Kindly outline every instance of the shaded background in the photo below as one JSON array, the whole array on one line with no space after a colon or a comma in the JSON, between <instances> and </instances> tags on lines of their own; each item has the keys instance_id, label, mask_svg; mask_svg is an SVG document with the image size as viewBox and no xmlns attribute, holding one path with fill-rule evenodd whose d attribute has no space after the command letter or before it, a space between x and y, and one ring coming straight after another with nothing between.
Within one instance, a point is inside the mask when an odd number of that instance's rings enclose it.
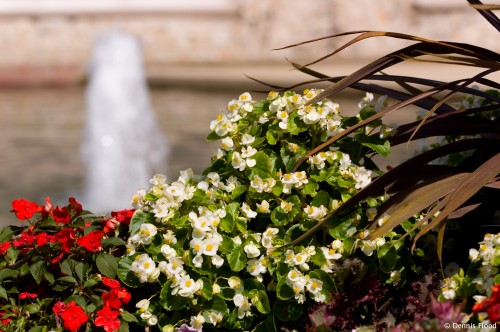
<instances>
[{"instance_id":1,"label":"shaded background","mask_svg":"<svg viewBox=\"0 0 500 332\"><path fill-rule=\"evenodd\" d=\"M245 74L270 82L287 85L309 78L289 69L286 58L304 63L328 53L349 39L330 39L310 45L278 51L272 49L313 38L353 30L379 30L403 32L433 39L472 43L498 51L500 47L495 30L463 0L377 0L355 0L351 1L329 0L278 0L262 1L240 0L71 0L0 0L0 157L0 224L16 223L9 213L11 200L22 197L42 203L47 195L57 203L64 203L69 195L80 196L85 171L80 154L80 149L85 121L85 88L88 77L86 70L95 38L115 28L136 36L141 41L153 112L171 147L169 163L163 172L172 180L176 179L180 170L190 167L199 173L208 165L217 145L204 142L210 121L226 108L227 102L243 92L263 88L248 79ZM403 41L376 37L339 53L334 59L318 66L318 70L333 75L348 74L369 61L407 44ZM398 66L388 72L421 75L424 71L428 77L444 80L463 77L472 73L467 68L439 70L432 64L411 63ZM350 91L338 97L342 113L355 113L357 101L363 94ZM412 154L411 150L402 147L381 164L394 164ZM415 117L413 112L392 119ZM253 92L256 99L264 96Z\"/></svg>"}]
</instances>

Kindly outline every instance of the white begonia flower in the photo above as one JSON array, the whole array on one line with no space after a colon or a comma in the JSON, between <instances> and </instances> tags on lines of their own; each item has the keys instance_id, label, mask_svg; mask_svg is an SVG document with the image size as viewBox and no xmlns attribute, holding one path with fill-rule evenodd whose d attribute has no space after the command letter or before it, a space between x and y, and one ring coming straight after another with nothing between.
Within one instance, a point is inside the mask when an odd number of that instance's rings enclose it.
<instances>
[{"instance_id":1,"label":"white begonia flower","mask_svg":"<svg viewBox=\"0 0 500 332\"><path fill-rule=\"evenodd\" d=\"M211 230L212 223L209 220L206 216L200 216L194 220L192 224L194 228L197 228L205 232L207 232Z\"/></svg>"},{"instance_id":2,"label":"white begonia flower","mask_svg":"<svg viewBox=\"0 0 500 332\"><path fill-rule=\"evenodd\" d=\"M316 294L322 291L323 282L321 280L314 278L310 278L307 280L306 287L306 288L310 293L315 294Z\"/></svg>"},{"instance_id":3,"label":"white begonia flower","mask_svg":"<svg viewBox=\"0 0 500 332\"><path fill-rule=\"evenodd\" d=\"M264 200L260 203L256 203L257 207L257 212L260 213L271 213L270 209L269 208L269 202L266 200Z\"/></svg>"},{"instance_id":4,"label":"white begonia flower","mask_svg":"<svg viewBox=\"0 0 500 332\"><path fill-rule=\"evenodd\" d=\"M190 246L196 254L201 253L203 249L203 241L202 239L194 238L190 241Z\"/></svg>"},{"instance_id":5,"label":"white begonia flower","mask_svg":"<svg viewBox=\"0 0 500 332\"><path fill-rule=\"evenodd\" d=\"M241 144L246 145L250 145L254 143L255 141L255 137L249 134L244 134L241 138Z\"/></svg>"},{"instance_id":6,"label":"white begonia flower","mask_svg":"<svg viewBox=\"0 0 500 332\"><path fill-rule=\"evenodd\" d=\"M170 258L165 268L167 272L171 274L172 275L179 275L183 271L183 267L184 263L181 259L174 257L172 258Z\"/></svg>"},{"instance_id":7,"label":"white begonia flower","mask_svg":"<svg viewBox=\"0 0 500 332\"><path fill-rule=\"evenodd\" d=\"M252 242L250 242L250 243L244 246L244 250L247 255L248 258L254 258L260 256L260 251L256 245Z\"/></svg>"},{"instance_id":8,"label":"white begonia flower","mask_svg":"<svg viewBox=\"0 0 500 332\"><path fill-rule=\"evenodd\" d=\"M223 320L223 316L221 312L209 311L208 316L208 318L211 324L215 326Z\"/></svg>"},{"instance_id":9,"label":"white begonia flower","mask_svg":"<svg viewBox=\"0 0 500 332\"><path fill-rule=\"evenodd\" d=\"M240 171L242 171L246 168L247 164L245 159L243 158L239 152L234 152L231 159L231 164L233 167L234 168Z\"/></svg>"},{"instance_id":10,"label":"white begonia flower","mask_svg":"<svg viewBox=\"0 0 500 332\"><path fill-rule=\"evenodd\" d=\"M211 259L212 264L217 267L221 267L224 263L224 259L218 255L216 254L217 255L213 255Z\"/></svg>"},{"instance_id":11,"label":"white begonia flower","mask_svg":"<svg viewBox=\"0 0 500 332\"><path fill-rule=\"evenodd\" d=\"M217 251L220 243L213 238L209 238L203 241L203 251L202 253L207 256L213 256L217 254Z\"/></svg>"},{"instance_id":12,"label":"white begonia flower","mask_svg":"<svg viewBox=\"0 0 500 332\"><path fill-rule=\"evenodd\" d=\"M164 241L165 243L170 244L176 244L177 242L177 240L173 231L171 230L167 230L163 235Z\"/></svg>"},{"instance_id":13,"label":"white begonia flower","mask_svg":"<svg viewBox=\"0 0 500 332\"><path fill-rule=\"evenodd\" d=\"M201 253L198 254L194 256L192 260L193 265L198 268L201 268L202 265L204 260L203 261L203 257Z\"/></svg>"},{"instance_id":14,"label":"white begonia flower","mask_svg":"<svg viewBox=\"0 0 500 332\"><path fill-rule=\"evenodd\" d=\"M207 191L209 189L210 185L208 182L204 181L200 181L197 185L197 188L203 191Z\"/></svg>"},{"instance_id":15,"label":"white begonia flower","mask_svg":"<svg viewBox=\"0 0 500 332\"><path fill-rule=\"evenodd\" d=\"M200 313L196 316L191 316L190 321L191 328L201 331L204 323L205 323L205 319L201 313Z\"/></svg>"},{"instance_id":16,"label":"white begonia flower","mask_svg":"<svg viewBox=\"0 0 500 332\"><path fill-rule=\"evenodd\" d=\"M385 244L386 243L385 238L381 237L379 237L373 240L373 244L378 248L379 248Z\"/></svg>"},{"instance_id":17,"label":"white begonia flower","mask_svg":"<svg viewBox=\"0 0 500 332\"><path fill-rule=\"evenodd\" d=\"M367 240L363 240L362 243L361 249L363 253L367 256L371 256L376 247L376 245L372 242L374 241Z\"/></svg>"},{"instance_id":18,"label":"white begonia flower","mask_svg":"<svg viewBox=\"0 0 500 332\"><path fill-rule=\"evenodd\" d=\"M144 223L140 226L138 234L140 238L140 243L145 244L150 244L157 233L157 227L152 224L148 223Z\"/></svg>"},{"instance_id":19,"label":"white begonia flower","mask_svg":"<svg viewBox=\"0 0 500 332\"><path fill-rule=\"evenodd\" d=\"M244 102L250 102L252 99L251 94L247 92L244 93L240 95L238 100Z\"/></svg>"},{"instance_id":20,"label":"white begonia flower","mask_svg":"<svg viewBox=\"0 0 500 332\"><path fill-rule=\"evenodd\" d=\"M233 301L235 305L238 309L238 318L241 319L245 317L246 316L250 316L251 314L251 305L247 297L246 297L241 294L237 294L233 297Z\"/></svg>"},{"instance_id":21,"label":"white begonia flower","mask_svg":"<svg viewBox=\"0 0 500 332\"><path fill-rule=\"evenodd\" d=\"M469 256L470 260L474 262L475 261L478 259L479 255L479 251L477 249L471 248L469 251Z\"/></svg>"},{"instance_id":22,"label":"white begonia flower","mask_svg":"<svg viewBox=\"0 0 500 332\"><path fill-rule=\"evenodd\" d=\"M225 190L228 192L232 192L236 187L237 186L241 184L235 176L230 176L226 181L226 186Z\"/></svg>"},{"instance_id":23,"label":"white begonia flower","mask_svg":"<svg viewBox=\"0 0 500 332\"><path fill-rule=\"evenodd\" d=\"M347 154L342 154L342 156L339 161L339 167L340 171L347 171L347 170L351 164L350 156Z\"/></svg>"},{"instance_id":24,"label":"white begonia flower","mask_svg":"<svg viewBox=\"0 0 500 332\"><path fill-rule=\"evenodd\" d=\"M310 206L309 205L304 208L304 213L306 213L307 217L313 220L315 220L317 221L321 219L326 215L327 211L327 210L322 204L320 207Z\"/></svg>"},{"instance_id":25,"label":"white begonia flower","mask_svg":"<svg viewBox=\"0 0 500 332\"><path fill-rule=\"evenodd\" d=\"M259 281L263 281L262 280L261 274L265 273L267 270L267 260L265 260L262 256L261 259L250 259L247 263L247 269L250 275L255 276Z\"/></svg>"},{"instance_id":26,"label":"white begonia flower","mask_svg":"<svg viewBox=\"0 0 500 332\"><path fill-rule=\"evenodd\" d=\"M263 192L265 188L265 184L262 178L260 178L257 174L256 176L255 174L250 183L251 187L255 189L258 193L262 193Z\"/></svg>"},{"instance_id":27,"label":"white begonia flower","mask_svg":"<svg viewBox=\"0 0 500 332\"><path fill-rule=\"evenodd\" d=\"M160 250L163 255L168 259L175 258L177 255L176 250L169 245L167 244L165 244L161 246Z\"/></svg>"},{"instance_id":28,"label":"white begonia flower","mask_svg":"<svg viewBox=\"0 0 500 332\"><path fill-rule=\"evenodd\" d=\"M165 175L161 174L155 174L151 180L150 179L150 184L152 184L154 186L161 186L165 184L167 179Z\"/></svg>"},{"instance_id":29,"label":"white begonia flower","mask_svg":"<svg viewBox=\"0 0 500 332\"><path fill-rule=\"evenodd\" d=\"M281 200L280 206L286 214L292 211L294 204L290 202L282 201Z\"/></svg>"},{"instance_id":30,"label":"white begonia flower","mask_svg":"<svg viewBox=\"0 0 500 332\"><path fill-rule=\"evenodd\" d=\"M393 287L394 286L398 285L401 280L401 272L399 271L393 271L390 273L390 277L392 280Z\"/></svg>"},{"instance_id":31,"label":"white begonia flower","mask_svg":"<svg viewBox=\"0 0 500 332\"><path fill-rule=\"evenodd\" d=\"M206 234L206 231L203 230L194 226L193 228L192 235L193 238L200 239L200 240L205 238Z\"/></svg>"},{"instance_id":32,"label":"white begonia flower","mask_svg":"<svg viewBox=\"0 0 500 332\"><path fill-rule=\"evenodd\" d=\"M284 97L279 97L275 99L274 99L269 106L269 110L274 113L276 113L280 112L280 110L286 107L288 102L288 100Z\"/></svg>"},{"instance_id":33,"label":"white begonia flower","mask_svg":"<svg viewBox=\"0 0 500 332\"><path fill-rule=\"evenodd\" d=\"M233 276L229 278L228 277L228 282L229 286L233 289L238 289L242 286L240 277Z\"/></svg>"},{"instance_id":34,"label":"white begonia flower","mask_svg":"<svg viewBox=\"0 0 500 332\"><path fill-rule=\"evenodd\" d=\"M141 283L146 282L150 276L154 273L156 269L156 265L153 259L147 254L142 254L137 256L135 260L131 265L131 270L139 279Z\"/></svg>"},{"instance_id":35,"label":"white begonia flower","mask_svg":"<svg viewBox=\"0 0 500 332\"><path fill-rule=\"evenodd\" d=\"M342 254L337 251L337 249L333 248L322 247L320 248L323 253L323 254L327 260L337 260L341 258L342 258Z\"/></svg>"},{"instance_id":36,"label":"white begonia flower","mask_svg":"<svg viewBox=\"0 0 500 332\"><path fill-rule=\"evenodd\" d=\"M232 238L233 241L235 245L240 245L242 244L242 240L241 240L240 236L236 236Z\"/></svg>"},{"instance_id":37,"label":"white begonia flower","mask_svg":"<svg viewBox=\"0 0 500 332\"><path fill-rule=\"evenodd\" d=\"M156 201L154 206L153 213L155 214L155 218L160 219L166 218L170 216L171 214L173 217L172 211L169 209L174 206L171 201L164 197L161 197Z\"/></svg>"},{"instance_id":38,"label":"white begonia flower","mask_svg":"<svg viewBox=\"0 0 500 332\"><path fill-rule=\"evenodd\" d=\"M299 188L303 187L301 186L308 183L307 175L305 171L299 171L301 172L296 172L292 173L292 177L294 181L295 185L295 187Z\"/></svg>"},{"instance_id":39,"label":"white begonia flower","mask_svg":"<svg viewBox=\"0 0 500 332\"><path fill-rule=\"evenodd\" d=\"M215 159L221 159L225 157L226 153L225 151L221 149L217 149L215 156L214 154Z\"/></svg>"},{"instance_id":40,"label":"white begonia flower","mask_svg":"<svg viewBox=\"0 0 500 332\"><path fill-rule=\"evenodd\" d=\"M145 189L139 189L134 196L133 196L131 201L130 204L133 209L140 209L142 205L143 203L144 205L144 200L146 193L147 193Z\"/></svg>"},{"instance_id":41,"label":"white begonia flower","mask_svg":"<svg viewBox=\"0 0 500 332\"><path fill-rule=\"evenodd\" d=\"M176 286L177 290L176 294L183 297L192 297L196 291L198 291L199 284L192 279L189 275L184 275L186 276L181 277Z\"/></svg>"},{"instance_id":42,"label":"white begonia flower","mask_svg":"<svg viewBox=\"0 0 500 332\"><path fill-rule=\"evenodd\" d=\"M140 312L144 312L148 310L150 305L150 301L146 299L143 299L136 303L136 308L138 308Z\"/></svg>"},{"instance_id":43,"label":"white begonia flower","mask_svg":"<svg viewBox=\"0 0 500 332\"><path fill-rule=\"evenodd\" d=\"M377 209L372 207L366 210L366 215L368 219L368 221L373 221L375 217L377 214Z\"/></svg>"},{"instance_id":44,"label":"white begonia flower","mask_svg":"<svg viewBox=\"0 0 500 332\"><path fill-rule=\"evenodd\" d=\"M254 156L258 151L254 148L250 146L246 147L244 147L242 148L241 157L244 158L248 158Z\"/></svg>"},{"instance_id":45,"label":"white begonia flower","mask_svg":"<svg viewBox=\"0 0 500 332\"><path fill-rule=\"evenodd\" d=\"M245 214L246 218L251 219L255 218L257 216L257 212L253 211L249 205L245 203L242 203L241 209L244 214Z\"/></svg>"},{"instance_id":46,"label":"white begonia flower","mask_svg":"<svg viewBox=\"0 0 500 332\"><path fill-rule=\"evenodd\" d=\"M354 171L353 176L356 182L355 188L357 189L361 189L367 186L371 181L371 177L372 171L368 170L367 170L363 167L359 167Z\"/></svg>"},{"instance_id":47,"label":"white begonia flower","mask_svg":"<svg viewBox=\"0 0 500 332\"><path fill-rule=\"evenodd\" d=\"M371 93L367 92L366 94L361 100L358 104L358 107L360 110L366 106L371 104L372 103L374 99L374 95Z\"/></svg>"},{"instance_id":48,"label":"white begonia flower","mask_svg":"<svg viewBox=\"0 0 500 332\"><path fill-rule=\"evenodd\" d=\"M229 151L233 149L234 147L234 143L231 137L225 137L221 142L221 148L226 151Z\"/></svg>"},{"instance_id":49,"label":"white begonia flower","mask_svg":"<svg viewBox=\"0 0 500 332\"><path fill-rule=\"evenodd\" d=\"M320 170L324 168L325 166L325 159L322 159L319 155L319 153L308 158L308 162L311 164L311 168L313 169L317 168L316 169Z\"/></svg>"}]
</instances>

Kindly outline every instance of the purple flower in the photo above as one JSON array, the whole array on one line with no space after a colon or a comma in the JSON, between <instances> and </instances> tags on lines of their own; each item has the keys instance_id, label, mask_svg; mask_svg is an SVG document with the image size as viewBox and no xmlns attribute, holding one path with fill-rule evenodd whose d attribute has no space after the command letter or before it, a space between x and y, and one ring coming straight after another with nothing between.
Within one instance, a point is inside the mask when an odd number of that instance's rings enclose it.
<instances>
[{"instance_id":1,"label":"purple flower","mask_svg":"<svg viewBox=\"0 0 500 332\"><path fill-rule=\"evenodd\" d=\"M180 332L199 332L202 330L199 330L195 329L190 326L186 324L182 324L180 328L176 328L177 331Z\"/></svg>"},{"instance_id":2,"label":"purple flower","mask_svg":"<svg viewBox=\"0 0 500 332\"><path fill-rule=\"evenodd\" d=\"M438 320L444 323L458 323L462 321L463 315L461 311L459 306L455 306L452 301L443 302L439 302L433 297L431 297L431 311Z\"/></svg>"}]
</instances>

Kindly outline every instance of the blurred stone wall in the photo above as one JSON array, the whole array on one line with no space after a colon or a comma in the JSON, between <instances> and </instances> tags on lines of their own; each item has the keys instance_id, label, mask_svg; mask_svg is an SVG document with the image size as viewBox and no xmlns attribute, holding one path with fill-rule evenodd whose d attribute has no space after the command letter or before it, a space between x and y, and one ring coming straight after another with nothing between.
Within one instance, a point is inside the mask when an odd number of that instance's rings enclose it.
<instances>
[{"instance_id":1,"label":"blurred stone wall","mask_svg":"<svg viewBox=\"0 0 500 332\"><path fill-rule=\"evenodd\" d=\"M282 51L272 51L272 49L294 43L331 34L361 29L397 31L435 39L473 43L499 51L500 47L495 30L474 10L468 6L465 0L442 0L438 1L422 0L355 0L351 1L329 0L271 0L267 1L245 0L227 0L227 10L211 12L209 7L206 12L171 12L167 10L150 13L145 12L114 14L101 14L97 13L37 14L35 6L32 13L18 13L0 12L0 68L6 77L11 69L18 75L24 71L30 73L35 68L56 68L51 72L63 75L84 71L94 39L111 28L118 28L138 36L143 43L145 60L150 64L194 63L205 64L264 62L283 61L288 58L298 61L312 60L327 53L348 39L325 40L309 47L303 46ZM404 44L400 41L387 38L375 38L340 53L337 58L348 59L374 58ZM68 68L68 72L60 69Z\"/></svg>"}]
</instances>

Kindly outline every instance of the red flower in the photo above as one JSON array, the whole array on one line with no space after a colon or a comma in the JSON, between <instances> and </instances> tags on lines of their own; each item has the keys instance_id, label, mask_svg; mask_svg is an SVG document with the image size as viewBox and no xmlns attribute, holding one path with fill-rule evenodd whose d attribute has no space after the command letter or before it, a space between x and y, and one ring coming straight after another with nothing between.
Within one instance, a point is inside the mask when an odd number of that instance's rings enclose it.
<instances>
[{"instance_id":1,"label":"red flower","mask_svg":"<svg viewBox=\"0 0 500 332\"><path fill-rule=\"evenodd\" d=\"M22 221L23 220L31 218L37 212L39 208L37 204L35 203L22 198L23 199L14 200L12 203L12 208L11 212L15 212L17 218Z\"/></svg>"},{"instance_id":2,"label":"red flower","mask_svg":"<svg viewBox=\"0 0 500 332\"><path fill-rule=\"evenodd\" d=\"M105 234L101 231L93 231L88 234L79 238L77 242L79 246L84 246L88 251L95 252L102 250L101 244L101 240L104 235Z\"/></svg>"},{"instance_id":3,"label":"red flower","mask_svg":"<svg viewBox=\"0 0 500 332\"><path fill-rule=\"evenodd\" d=\"M105 306L108 307L115 309L120 309L122 304L119 298L113 293L104 292L102 295L102 298Z\"/></svg>"},{"instance_id":4,"label":"red flower","mask_svg":"<svg viewBox=\"0 0 500 332\"><path fill-rule=\"evenodd\" d=\"M111 212L111 216L113 217L119 222L126 225L129 225L132 217L135 211L135 209L128 209L124 210Z\"/></svg>"},{"instance_id":5,"label":"red flower","mask_svg":"<svg viewBox=\"0 0 500 332\"><path fill-rule=\"evenodd\" d=\"M51 238L46 232L42 232L36 235L36 240L37 244L39 247L43 246L48 243Z\"/></svg>"},{"instance_id":6,"label":"red flower","mask_svg":"<svg viewBox=\"0 0 500 332\"><path fill-rule=\"evenodd\" d=\"M56 241L60 243L61 244L61 248L64 252L69 253L72 246L76 239L75 233L73 229L71 228L66 228L64 229L63 229L57 233L55 235L51 242L55 242Z\"/></svg>"},{"instance_id":7,"label":"red flower","mask_svg":"<svg viewBox=\"0 0 500 332\"><path fill-rule=\"evenodd\" d=\"M12 242L15 247L30 246L36 241L36 237L30 233L32 232L28 230L28 231L21 233L20 237Z\"/></svg>"},{"instance_id":8,"label":"red flower","mask_svg":"<svg viewBox=\"0 0 500 332\"><path fill-rule=\"evenodd\" d=\"M70 214L67 208L65 207L59 208L61 207L56 207L53 211L52 216L56 223L57 224L67 224L70 222L71 218Z\"/></svg>"},{"instance_id":9,"label":"red flower","mask_svg":"<svg viewBox=\"0 0 500 332\"><path fill-rule=\"evenodd\" d=\"M74 301L69 302L67 305L62 302L58 301L53 308L54 313L59 316L63 319L64 327L72 332L76 331L88 320L88 316L81 307L77 305Z\"/></svg>"},{"instance_id":10,"label":"red flower","mask_svg":"<svg viewBox=\"0 0 500 332\"><path fill-rule=\"evenodd\" d=\"M80 214L83 210L82 206L75 198L71 197L69 199L69 206L70 210L76 214Z\"/></svg>"},{"instance_id":11,"label":"red flower","mask_svg":"<svg viewBox=\"0 0 500 332\"><path fill-rule=\"evenodd\" d=\"M19 298L22 299L34 299L38 297L38 294L26 292L23 292L19 294Z\"/></svg>"},{"instance_id":12,"label":"red flower","mask_svg":"<svg viewBox=\"0 0 500 332\"><path fill-rule=\"evenodd\" d=\"M106 332L112 332L117 331L120 327L120 321L117 319L120 311L114 310L107 306L105 306L97 312L96 318L94 322L95 326L102 326Z\"/></svg>"},{"instance_id":13,"label":"red flower","mask_svg":"<svg viewBox=\"0 0 500 332\"><path fill-rule=\"evenodd\" d=\"M0 255L6 254L4 253L10 248L11 242L4 242L0 244Z\"/></svg>"},{"instance_id":14,"label":"red flower","mask_svg":"<svg viewBox=\"0 0 500 332\"><path fill-rule=\"evenodd\" d=\"M482 301L474 304L472 311L476 314L483 312L487 312L489 320L493 323L500 322L500 284L492 285L492 293L491 298L486 298Z\"/></svg>"},{"instance_id":15,"label":"red flower","mask_svg":"<svg viewBox=\"0 0 500 332\"><path fill-rule=\"evenodd\" d=\"M107 277L103 276L102 278L103 284L107 286L111 289L117 288L121 286L120 282L114 279L111 279Z\"/></svg>"}]
</instances>

